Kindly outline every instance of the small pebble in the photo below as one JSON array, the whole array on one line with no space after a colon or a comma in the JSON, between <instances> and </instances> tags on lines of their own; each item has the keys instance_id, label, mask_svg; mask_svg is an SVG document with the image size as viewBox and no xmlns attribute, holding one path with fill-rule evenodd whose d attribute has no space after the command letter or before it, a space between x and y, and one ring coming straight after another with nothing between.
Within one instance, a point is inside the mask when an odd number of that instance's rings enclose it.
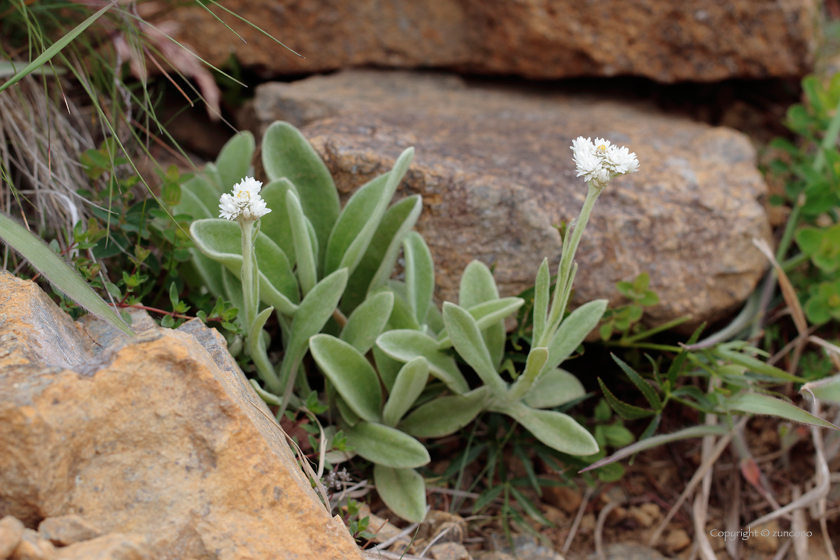
<instances>
[{"instance_id":1,"label":"small pebble","mask_svg":"<svg viewBox=\"0 0 840 560\"><path fill-rule=\"evenodd\" d=\"M20 543L24 529L24 524L12 516L5 516L0 522L0 560L4 560L10 557L12 553Z\"/></svg>"},{"instance_id":2,"label":"small pebble","mask_svg":"<svg viewBox=\"0 0 840 560\"><path fill-rule=\"evenodd\" d=\"M10 558L12 560L48 560L54 556L55 552L55 548L52 543L41 537L39 533L33 530L27 528L23 530L21 541L13 552Z\"/></svg>"},{"instance_id":3,"label":"small pebble","mask_svg":"<svg viewBox=\"0 0 840 560\"><path fill-rule=\"evenodd\" d=\"M429 553L434 560L473 560L466 548L461 544L454 542L443 542L445 543L436 544L431 547Z\"/></svg>"},{"instance_id":4,"label":"small pebble","mask_svg":"<svg viewBox=\"0 0 840 560\"><path fill-rule=\"evenodd\" d=\"M86 521L77 515L67 515L47 518L38 525L38 531L43 537L57 546L66 546L98 537L102 534L101 530Z\"/></svg>"},{"instance_id":5,"label":"small pebble","mask_svg":"<svg viewBox=\"0 0 840 560\"><path fill-rule=\"evenodd\" d=\"M672 530L664 539L664 544L667 551L672 552L679 552L691 544L691 539L685 530L681 529Z\"/></svg>"}]
</instances>

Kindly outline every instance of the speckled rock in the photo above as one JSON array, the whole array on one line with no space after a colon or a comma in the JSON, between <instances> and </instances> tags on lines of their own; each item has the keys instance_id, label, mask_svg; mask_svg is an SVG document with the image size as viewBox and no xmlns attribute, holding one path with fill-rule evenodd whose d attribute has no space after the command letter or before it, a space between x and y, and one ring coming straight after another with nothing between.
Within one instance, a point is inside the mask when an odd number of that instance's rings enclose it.
<instances>
[{"instance_id":1,"label":"speckled rock","mask_svg":"<svg viewBox=\"0 0 840 560\"><path fill-rule=\"evenodd\" d=\"M810 70L818 32L818 0L731 0L727 1L693 0L603 0L595 3L570 0L530 0L522 3L497 0L428 0L421 2L311 0L307 1L229 0L224 7L255 23L304 57L295 56L259 31L215 8L216 16L198 6L177 7L156 14L156 20L179 24L177 38L188 43L215 66L224 65L233 53L240 63L268 75L311 73L358 66L448 68L479 74L519 75L534 78L555 78L577 76L642 75L662 82L719 80L735 77L753 78L802 76ZM243 39L226 29L215 17L225 20Z\"/></svg>"},{"instance_id":2,"label":"speckled rock","mask_svg":"<svg viewBox=\"0 0 840 560\"><path fill-rule=\"evenodd\" d=\"M455 542L444 542L430 546L429 553L434 560L473 560L467 549L462 544Z\"/></svg>"},{"instance_id":3,"label":"speckled rock","mask_svg":"<svg viewBox=\"0 0 840 560\"><path fill-rule=\"evenodd\" d=\"M224 338L195 320L176 330L151 328L130 339L107 332L111 327L88 328L61 320L61 312L36 286L0 271L0 352L6 361L0 364L0 460L0 516L12 514L31 527L42 518L77 515L106 533L133 533L147 538L152 555L161 559L234 559L279 557L359 559L358 550L341 521L328 515L295 461L269 410L252 390L225 348ZM50 332L40 318L61 322L54 340L42 341L39 349L27 333ZM54 363L46 343L76 345L81 350Z\"/></svg>"},{"instance_id":4,"label":"speckled rock","mask_svg":"<svg viewBox=\"0 0 840 560\"><path fill-rule=\"evenodd\" d=\"M456 77L398 72L350 71L286 84L272 83L259 86L254 100L243 112L242 121L258 134L278 118L298 125L327 163L344 199L373 176L388 170L403 149L415 145L416 157L397 195L422 194L425 208L417 227L429 245L435 261L438 300L454 300L462 270L474 258L493 266L502 295L513 295L533 285L538 266L545 255L554 266L559 262L561 242L555 226L578 216L587 188L575 172L569 145L576 136L604 136L637 152L642 167L639 173L615 179L600 197L579 250L575 305L598 297L622 302L614 284L646 271L662 302L648 312L649 322L658 323L691 313L697 322L716 318L740 304L754 288L766 268L766 260L752 244L752 238L769 239L770 227L761 201L767 188L756 166L756 153L746 136L733 130L701 124L643 106L547 93L535 94L516 89L469 86Z\"/></svg>"},{"instance_id":5,"label":"speckled rock","mask_svg":"<svg viewBox=\"0 0 840 560\"><path fill-rule=\"evenodd\" d=\"M58 546L66 546L98 537L102 534L101 530L94 526L78 515L64 515L66 516L49 517L40 522L38 528L38 532L46 539Z\"/></svg>"}]
</instances>

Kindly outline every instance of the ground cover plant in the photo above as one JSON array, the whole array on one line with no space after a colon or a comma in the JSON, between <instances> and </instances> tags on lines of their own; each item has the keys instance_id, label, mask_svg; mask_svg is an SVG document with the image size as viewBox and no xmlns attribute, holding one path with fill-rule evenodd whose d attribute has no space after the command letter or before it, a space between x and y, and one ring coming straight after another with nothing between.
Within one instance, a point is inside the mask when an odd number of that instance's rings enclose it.
<instances>
[{"instance_id":1,"label":"ground cover plant","mask_svg":"<svg viewBox=\"0 0 840 560\"><path fill-rule=\"evenodd\" d=\"M745 480L770 504L762 516L741 509L735 520L759 525L812 505L819 510L826 547L831 549L827 517L835 420L825 412L840 400L838 325L840 321L840 154L836 148L840 122L840 78L804 80L805 101L789 110L787 123L796 138L773 142L777 155L767 172L784 186L771 202L791 208L776 251L758 243L770 263L770 275L730 325L710 335L704 325L682 340L665 333L689 318L651 327L644 323L644 308L659 302L646 272L616 285L628 303L610 310L602 299L569 309L577 266L574 256L598 197L614 177L639 170L634 154L605 140L577 138L570 148L587 195L577 221L562 226L562 256L555 275L543 259L533 287L515 297L500 297L491 269L476 260L462 272L457 302L434 302L434 262L423 237L413 230L423 206L419 195L394 200L414 154L406 149L388 171L358 189L343 207L326 165L297 128L278 121L265 132L259 151L263 182L255 179L256 140L247 132L236 134L212 163L186 171L159 167L154 188L131 159L145 149L144 134L159 125L146 84L133 81L84 66L74 44L105 17L115 52L165 56L164 39L136 17L106 5L92 14L73 4L0 3L23 21L51 22L49 9L70 9L79 23L72 31L19 24L33 34L2 43L9 61L22 58L9 44L38 44L46 58L27 55L40 63L4 70L0 102L16 95L20 104L51 108L30 130L43 126L56 132L73 126L50 124L59 96L44 83L70 74L85 92L104 91L110 103L92 103L102 141L94 146L91 135L65 139L64 166L45 167L61 188L52 193L36 170L44 170L44 153L28 159L6 147L32 141L26 133L3 144L4 197L0 221L4 267L24 276L47 278L64 308L75 316L91 311L130 334L129 307L148 309L164 328L197 317L220 328L255 389L294 439L298 455L331 512L343 514L354 537L367 542L376 538L358 503L376 494L395 517L420 524L430 507L491 517L507 536L552 527L538 501L549 486L583 483L588 489L622 480L629 457L656 447L702 438L701 464L649 540L656 542L684 502L694 497L693 522L701 558L715 557L705 529L716 466L727 450L737 457ZM813 485L785 506L779 505L749 445L749 421L758 415L779 419L786 452L810 436L814 461ZM566 363L585 352L609 354L615 375L598 379L599 392L588 392ZM663 418L683 416L689 410L695 421L663 430ZM0 117L10 120L14 107L0 104ZM116 64L103 54L93 62L105 68ZM36 218L22 225L7 215ZM575 537L575 524L565 539L566 550ZM583 345L593 331L602 342Z\"/></svg>"}]
</instances>

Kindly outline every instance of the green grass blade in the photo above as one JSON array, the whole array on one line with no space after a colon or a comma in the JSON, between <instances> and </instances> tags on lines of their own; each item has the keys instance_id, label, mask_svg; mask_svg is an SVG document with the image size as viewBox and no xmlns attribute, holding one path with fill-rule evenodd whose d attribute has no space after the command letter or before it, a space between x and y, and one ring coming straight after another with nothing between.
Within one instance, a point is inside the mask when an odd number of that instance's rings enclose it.
<instances>
[{"instance_id":1,"label":"green grass blade","mask_svg":"<svg viewBox=\"0 0 840 560\"><path fill-rule=\"evenodd\" d=\"M29 261L31 265L50 281L52 285L92 314L106 321L128 336L133 336L134 332L126 325L115 311L105 303L81 277L59 256L54 252L39 238L4 214L0 213L0 238Z\"/></svg>"},{"instance_id":2,"label":"green grass blade","mask_svg":"<svg viewBox=\"0 0 840 560\"><path fill-rule=\"evenodd\" d=\"M38 69L56 55L107 11L111 8L111 4L104 7L92 15L48 48L38 57L2 85L0 85L0 92L13 85L29 74Z\"/></svg>"}]
</instances>

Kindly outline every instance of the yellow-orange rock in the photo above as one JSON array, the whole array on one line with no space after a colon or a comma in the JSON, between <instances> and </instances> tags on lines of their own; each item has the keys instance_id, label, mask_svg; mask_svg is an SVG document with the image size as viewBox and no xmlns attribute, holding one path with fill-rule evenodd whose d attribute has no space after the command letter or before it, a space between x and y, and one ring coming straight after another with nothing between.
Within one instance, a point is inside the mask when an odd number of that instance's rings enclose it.
<instances>
[{"instance_id":1,"label":"yellow-orange rock","mask_svg":"<svg viewBox=\"0 0 840 560\"><path fill-rule=\"evenodd\" d=\"M135 533L147 538L154 557L164 559L227 559L297 558L355 560L361 556L341 521L330 517L295 461L283 434L225 349L224 338L196 320L174 330L152 328L130 339L110 334L111 345L81 342L97 333L103 341L108 328L86 329L63 322L54 334L41 320L53 321L61 312L31 284L0 273L0 361L0 463L0 516L12 514L30 526L47 517L76 515L105 532ZM49 356L60 342L79 345L80 351L63 356L64 364L37 361L37 356ZM51 339L40 341L40 349L34 347L32 332L47 332Z\"/></svg>"},{"instance_id":2,"label":"yellow-orange rock","mask_svg":"<svg viewBox=\"0 0 840 560\"><path fill-rule=\"evenodd\" d=\"M58 550L54 560L151 560L155 558L147 542L147 538L141 535L133 534L112 533L107 535L68 546Z\"/></svg>"}]
</instances>

